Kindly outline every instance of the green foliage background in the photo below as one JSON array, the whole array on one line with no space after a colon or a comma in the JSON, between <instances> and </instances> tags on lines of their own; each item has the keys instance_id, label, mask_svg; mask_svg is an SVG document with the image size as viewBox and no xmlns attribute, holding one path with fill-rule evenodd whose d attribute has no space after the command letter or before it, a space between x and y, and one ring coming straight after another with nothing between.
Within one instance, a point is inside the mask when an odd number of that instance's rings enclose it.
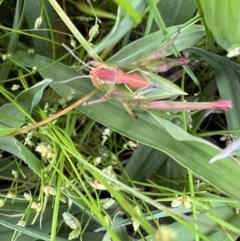
<instances>
[{"instance_id":1,"label":"green foliage background","mask_svg":"<svg viewBox=\"0 0 240 241\"><path fill-rule=\"evenodd\" d=\"M161 231L161 223L166 223L176 234L176 240L234 240L239 234L239 216L231 210L239 208L240 195L239 182L240 169L238 164L230 157L210 165L209 160L221 150L203 137L233 133L237 137L239 130L239 70L238 60L232 61L227 59L212 48L211 36L207 36L205 28L201 23L201 17L198 13L196 3L190 0L154 1L137 0L101 1L92 2L94 11L87 3L76 1L62 1L61 6L54 0L36 0L33 5L31 0L18 0L15 7L14 1L1 1L0 10L0 21L2 54L12 54L0 66L1 95L0 122L1 131L0 148L4 157L0 162L3 180L10 180L12 185L0 195L6 203L1 207L0 224L5 240L27 240L67 240L70 231L62 221L62 212L69 212L81 221L81 240L133 240L162 240L155 234ZM180 84L184 91L190 90L188 101L211 101L217 98L232 100L233 108L225 113L226 120L220 115L219 131L209 132L200 129L205 119L211 115L214 111L200 111L191 115L192 128L188 128L189 114L184 112L177 115L170 115L134 109L139 119L135 120L127 115L121 103L114 99L94 105L86 106L81 105L56 122L49 123L32 134L33 148L24 144L25 135L7 136L29 123L33 124L49 117L44 108L46 102L54 109L62 108L57 102L59 96L64 100L70 99L70 94L74 89L73 102L87 95L95 88L88 77L61 85L50 83L49 79L56 81L68 79L79 75L79 71L71 67L72 61L66 58L67 54L61 46L62 42L69 42L69 35L75 38L78 46L75 53L85 62L90 55L94 60L117 65L128 65L142 57L161 50L180 28L180 34L165 55L178 57L181 50L193 61L204 62L204 67L192 72L191 66L184 67ZM94 179L106 186L108 196L116 200L115 204L106 211L100 206L102 192L90 187ZM30 225L35 215L22 194L30 189L32 193L33 200L47 206L38 213L37 221ZM54 160L46 160L34 151L39 142L51 145L57 154ZM124 166L117 154L124 151L121 146L128 138L140 143L134 151L130 148L127 162ZM169 208L176 196L191 196L191 210L185 207ZM90 44L87 35L95 20L94 13L103 22L99 23L99 33ZM103 148L105 153L110 153L118 159L117 165L109 154L107 164L95 165L94 160ZM119 134L112 134L107 146L101 146L102 125ZM101 171L108 166L112 166L120 173L117 179ZM131 225L133 217L141 226L136 235L132 234L127 225ZM89 117L78 134L75 127L83 116ZM12 83L21 83L22 90L16 92L10 91ZM56 190L54 195L46 194L42 188L49 185ZM17 226L16 214L28 223L26 227ZM13 192L16 196L13 206L6 195ZM73 203L69 206L61 202L61 194ZM38 29L34 29L35 22L41 15L42 23ZM11 169L17 170L18 177L12 177ZM99 93L91 99L99 99L104 93ZM136 212L135 206L141 207L141 214ZM108 214L111 219L110 225L105 219ZM199 190L195 186L195 181L200 181ZM29 53L29 45L34 49L34 53ZM37 74L32 71L33 67L37 67ZM144 191L140 192L137 188L144 187ZM88 22L90 16L93 20Z\"/></svg>"}]
</instances>

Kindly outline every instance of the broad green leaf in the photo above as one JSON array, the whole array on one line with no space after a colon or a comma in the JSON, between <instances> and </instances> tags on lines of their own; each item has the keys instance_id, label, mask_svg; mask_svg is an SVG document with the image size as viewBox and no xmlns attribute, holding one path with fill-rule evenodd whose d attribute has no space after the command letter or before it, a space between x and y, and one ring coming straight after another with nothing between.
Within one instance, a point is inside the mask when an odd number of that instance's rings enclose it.
<instances>
[{"instance_id":1,"label":"broad green leaf","mask_svg":"<svg viewBox=\"0 0 240 241\"><path fill-rule=\"evenodd\" d=\"M235 46L235 47L239 46L240 30L239 32L240 16L238 10L240 7L240 3L238 0L234 0L227 2L224 0L210 0L212 1L204 0L197 0L198 4L203 16L202 16L206 25L206 27L210 30L214 37L216 41L220 46L226 50L231 49Z\"/></svg>"},{"instance_id":2,"label":"broad green leaf","mask_svg":"<svg viewBox=\"0 0 240 241\"><path fill-rule=\"evenodd\" d=\"M141 90L141 89L136 91L134 95L134 99L139 100L145 100L149 101L156 100L169 99L174 97L175 98L181 95L187 95L187 93L183 91L182 90L181 88L174 84L170 81L164 78L153 73L151 73L148 75L143 74L142 76L149 80L149 82L153 85L152 89L151 87Z\"/></svg>"},{"instance_id":3,"label":"broad green leaf","mask_svg":"<svg viewBox=\"0 0 240 241\"><path fill-rule=\"evenodd\" d=\"M25 146L19 141L14 137L5 137L1 139L0 140L0 149L3 151L9 152L10 153L22 160L32 169L34 173L38 174L40 176L41 174L42 164L40 160Z\"/></svg>"},{"instance_id":4,"label":"broad green leaf","mask_svg":"<svg viewBox=\"0 0 240 241\"><path fill-rule=\"evenodd\" d=\"M163 0L158 3L158 8L166 26L167 27L183 24L192 18L196 10L196 6L195 1L189 0L173 0L169 1L167 0Z\"/></svg>"},{"instance_id":5,"label":"broad green leaf","mask_svg":"<svg viewBox=\"0 0 240 241\"><path fill-rule=\"evenodd\" d=\"M37 157L33 155L31 151L19 141L14 137L7 137L0 139L0 149L7 152L11 153L15 156L24 161L34 172L40 176L41 172L41 162ZM47 79L43 81L38 83L34 86L22 92L17 96L15 100L17 105L28 114L32 112L33 108L37 105L42 97L43 92L49 83ZM0 121L3 131L5 126L15 127L20 127L24 124L25 120L25 115L21 111L21 110L11 103L8 103L1 107L0 108L0 115L1 113ZM6 129L9 130L9 128Z\"/></svg>"},{"instance_id":6,"label":"broad green leaf","mask_svg":"<svg viewBox=\"0 0 240 241\"><path fill-rule=\"evenodd\" d=\"M0 124L4 125L4 126L16 128L21 127L24 123L26 115L21 111L21 109L25 111L27 114L31 113L34 107L38 104L42 97L44 89L49 85L49 80L43 80L30 88L21 92L15 99L16 105L12 104L13 103L8 103L0 107Z\"/></svg>"},{"instance_id":7,"label":"broad green leaf","mask_svg":"<svg viewBox=\"0 0 240 241\"><path fill-rule=\"evenodd\" d=\"M116 64L121 65L125 65L133 63L141 58L157 52L162 50L164 46L168 43L169 39L176 35L176 33L180 27L180 34L174 42L174 45L177 49L179 51L185 50L187 48L194 45L203 39L206 35L205 31L203 26L199 25L192 25L187 28L181 30L181 26L176 26L168 28L169 36L164 36L162 32L160 31L155 32L137 40L123 48L108 60L107 62ZM163 57L168 56L173 53L169 48L163 55Z\"/></svg>"}]
</instances>

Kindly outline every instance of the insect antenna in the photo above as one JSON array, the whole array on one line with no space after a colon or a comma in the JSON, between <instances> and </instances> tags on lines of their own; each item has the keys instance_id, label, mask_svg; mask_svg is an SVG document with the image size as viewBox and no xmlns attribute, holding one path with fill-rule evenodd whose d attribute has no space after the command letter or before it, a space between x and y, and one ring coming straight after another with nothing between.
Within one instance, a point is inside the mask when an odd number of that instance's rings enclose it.
<instances>
[{"instance_id":1,"label":"insect antenna","mask_svg":"<svg viewBox=\"0 0 240 241\"><path fill-rule=\"evenodd\" d=\"M85 78L89 78L91 76L87 75L83 75L79 76L76 76L65 80L57 81L50 80L51 83L58 84L62 84L70 82L77 79Z\"/></svg>"},{"instance_id":2,"label":"insect antenna","mask_svg":"<svg viewBox=\"0 0 240 241\"><path fill-rule=\"evenodd\" d=\"M94 69L89 65L76 56L72 50L66 45L63 43L62 44L62 45L71 55L83 65L89 69L93 70L91 69Z\"/></svg>"}]
</instances>

